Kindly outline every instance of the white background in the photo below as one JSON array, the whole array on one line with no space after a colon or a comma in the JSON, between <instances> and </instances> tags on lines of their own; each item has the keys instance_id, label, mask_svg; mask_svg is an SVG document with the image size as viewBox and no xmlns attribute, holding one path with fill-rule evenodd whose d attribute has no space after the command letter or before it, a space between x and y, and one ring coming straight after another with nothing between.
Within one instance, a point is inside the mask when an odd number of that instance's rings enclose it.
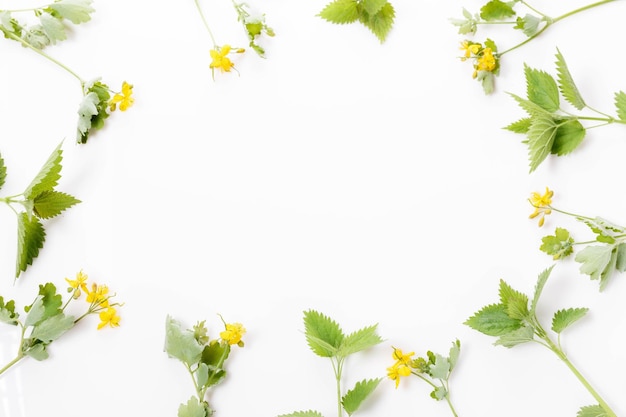
<instances>
[{"instance_id":1,"label":"white background","mask_svg":"<svg viewBox=\"0 0 626 417\"><path fill-rule=\"evenodd\" d=\"M554 54L559 46L587 103L613 114L613 92L626 89L626 63L621 56L625 5L620 1L561 21L535 41L504 57L495 95L485 96L472 75L471 63L458 61L461 37L447 19L481 8L482 1L393 0L398 19L384 45L360 24L336 26L316 17L326 0L250 2L276 31L276 38L262 40L267 60L250 51L233 59L239 73L217 74L212 82L209 66L211 43L192 1L96 1L92 21L73 29L70 39L46 51L88 79L100 76L114 89L126 80L134 85L135 105L125 113L115 112L86 145L75 145L76 110L81 97L77 81L50 62L8 40L0 41L0 151L9 172L2 196L21 192L63 138L63 177L57 189L75 195L83 202L46 224L47 242L31 268L15 283L16 219L9 208L0 208L0 294L22 306L31 302L40 283L53 282L60 288L81 269L94 281L107 284L123 303L121 328L96 331L97 316L86 320L50 347L50 359L40 363L28 358L0 379L0 416L172 416L194 391L183 365L163 353L164 319L168 313L189 326L206 319L214 338L222 327L217 314L246 325L245 348L232 353L227 380L209 395L217 416L273 416L312 408L329 417L337 414L331 363L310 353L303 334L302 312L312 308L335 318L347 332L376 323L385 343L348 359L344 372L346 389L362 378L385 377L393 345L422 355L428 350L446 354L455 337L462 341L461 359L451 379L451 395L460 416L574 416L579 407L595 401L555 355L536 344L507 349L491 345L495 341L461 324L482 306L496 301L500 277L522 292L532 293L538 274L554 262L538 250L541 238L559 226L569 228L580 241L592 238L589 232L563 216L550 216L542 230L530 219L529 193L551 187L556 207L626 225L623 173L626 127L617 125L591 130L582 146L567 158L549 158L531 175L523 138L501 128L524 115L506 92L524 95L523 63L554 73ZM570 357L620 416L626 413L625 393L626 287L624 276L614 276L603 294L572 259L557 264L541 299L540 314L548 327L552 311L566 307L589 306L589 315L566 332L562 340ZM359 416L450 416L445 404L430 400L428 386L415 378L403 381L398 390L386 378ZM246 46L246 38L229 1L201 1L218 43ZM502 27L477 33L478 42L490 35L503 50L523 39ZM12 327L0 332L1 360L8 361L17 347ZM533 3L553 17L587 2L576 0L564 5ZM23 2L1 0L0 9L23 7Z\"/></svg>"}]
</instances>

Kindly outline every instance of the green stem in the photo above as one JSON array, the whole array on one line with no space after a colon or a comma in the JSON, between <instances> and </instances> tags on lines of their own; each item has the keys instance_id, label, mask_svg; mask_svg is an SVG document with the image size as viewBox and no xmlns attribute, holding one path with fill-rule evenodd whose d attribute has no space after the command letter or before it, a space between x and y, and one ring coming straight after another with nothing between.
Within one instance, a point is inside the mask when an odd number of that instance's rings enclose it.
<instances>
[{"instance_id":1,"label":"green stem","mask_svg":"<svg viewBox=\"0 0 626 417\"><path fill-rule=\"evenodd\" d=\"M198 0L194 0L197 9L199 13L204 25L207 30L216 50L218 47L212 32L201 8Z\"/></svg>"},{"instance_id":2,"label":"green stem","mask_svg":"<svg viewBox=\"0 0 626 417\"><path fill-rule=\"evenodd\" d=\"M0 375L1 375L10 368L24 358L23 352L22 354L20 350L20 353L12 360L3 367L0 370Z\"/></svg>"},{"instance_id":3,"label":"green stem","mask_svg":"<svg viewBox=\"0 0 626 417\"><path fill-rule=\"evenodd\" d=\"M443 382L445 381L440 380L446 391L445 399L454 417L458 417L458 415L449 397L449 387L448 385ZM439 387L430 380L417 372L411 371L411 373L421 379L432 387L432 388L436 389Z\"/></svg>"},{"instance_id":4,"label":"green stem","mask_svg":"<svg viewBox=\"0 0 626 417\"><path fill-rule=\"evenodd\" d=\"M333 366L333 370L335 374L336 382L336 388L338 408L338 417L342 417L343 415L342 411L341 396L341 380L343 361L342 359L337 358L337 363L335 366L334 358L330 358Z\"/></svg>"}]
</instances>

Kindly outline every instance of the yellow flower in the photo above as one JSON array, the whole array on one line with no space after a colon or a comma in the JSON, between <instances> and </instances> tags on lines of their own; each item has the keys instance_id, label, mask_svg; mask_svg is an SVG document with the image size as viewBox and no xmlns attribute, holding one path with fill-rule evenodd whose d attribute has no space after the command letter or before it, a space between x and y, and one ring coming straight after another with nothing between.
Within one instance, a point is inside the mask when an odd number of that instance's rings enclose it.
<instances>
[{"instance_id":1,"label":"yellow flower","mask_svg":"<svg viewBox=\"0 0 626 417\"><path fill-rule=\"evenodd\" d=\"M122 93L116 93L109 103L111 111L115 111L119 102L119 109L122 111L126 111L134 102L134 98L132 97L132 93L133 85L128 84L125 80L122 85Z\"/></svg>"},{"instance_id":2,"label":"yellow flower","mask_svg":"<svg viewBox=\"0 0 626 417\"><path fill-rule=\"evenodd\" d=\"M98 331L107 325L113 328L114 327L118 327L121 318L117 313L116 309L112 307L108 307L106 310L102 311L99 315L101 322L97 325Z\"/></svg>"},{"instance_id":3,"label":"yellow flower","mask_svg":"<svg viewBox=\"0 0 626 417\"><path fill-rule=\"evenodd\" d=\"M550 206L552 202L553 191L547 187L545 192L542 196L537 192L532 192L529 201L534 207L535 211L528 217L532 219L536 217L540 216L538 224L539 227L543 226L545 218L545 216L551 214L552 211Z\"/></svg>"},{"instance_id":4,"label":"yellow flower","mask_svg":"<svg viewBox=\"0 0 626 417\"><path fill-rule=\"evenodd\" d=\"M408 366L412 359L410 358L416 353L412 352L405 354L400 349L394 348L394 350L392 354L393 359L394 359L398 362L395 364L400 364Z\"/></svg>"},{"instance_id":5,"label":"yellow flower","mask_svg":"<svg viewBox=\"0 0 626 417\"><path fill-rule=\"evenodd\" d=\"M391 367L387 368L387 374L389 378L395 381L395 387L398 388L400 381L401 377L405 377L410 376L411 372L410 368L406 365L405 365L398 362Z\"/></svg>"},{"instance_id":6,"label":"yellow flower","mask_svg":"<svg viewBox=\"0 0 626 417\"><path fill-rule=\"evenodd\" d=\"M460 49L464 51L464 54L461 60L464 61L471 57L471 55L476 55L479 53L481 46L480 44L475 44L466 40L461 43L461 45Z\"/></svg>"},{"instance_id":7,"label":"yellow flower","mask_svg":"<svg viewBox=\"0 0 626 417\"><path fill-rule=\"evenodd\" d=\"M234 65L227 55L231 52L231 45L225 45L221 48L217 47L209 52L212 59L210 66L211 69L219 68L223 72L230 72Z\"/></svg>"},{"instance_id":8,"label":"yellow flower","mask_svg":"<svg viewBox=\"0 0 626 417\"><path fill-rule=\"evenodd\" d=\"M108 296L109 288L105 285L98 285L93 282L91 291L88 291L86 301L94 306L97 305L100 307L106 308L109 307Z\"/></svg>"},{"instance_id":9,"label":"yellow flower","mask_svg":"<svg viewBox=\"0 0 626 417\"><path fill-rule=\"evenodd\" d=\"M477 57L474 74L473 73L473 78L476 78L478 71L486 71L491 72L495 70L497 63L496 59L493 54L492 48L484 48L482 54L478 57Z\"/></svg>"},{"instance_id":10,"label":"yellow flower","mask_svg":"<svg viewBox=\"0 0 626 417\"><path fill-rule=\"evenodd\" d=\"M86 284L88 277L81 269L76 275L76 279L72 280L65 278L69 285L68 292L71 292L73 289L73 298L75 299L79 298L81 294L81 290L85 292L89 292L88 291Z\"/></svg>"},{"instance_id":11,"label":"yellow flower","mask_svg":"<svg viewBox=\"0 0 626 417\"><path fill-rule=\"evenodd\" d=\"M225 330L220 333L220 338L224 341L231 345L236 344L243 347L243 343L241 340L242 336L246 333L246 330L241 323L233 323L231 324L225 324Z\"/></svg>"}]
</instances>

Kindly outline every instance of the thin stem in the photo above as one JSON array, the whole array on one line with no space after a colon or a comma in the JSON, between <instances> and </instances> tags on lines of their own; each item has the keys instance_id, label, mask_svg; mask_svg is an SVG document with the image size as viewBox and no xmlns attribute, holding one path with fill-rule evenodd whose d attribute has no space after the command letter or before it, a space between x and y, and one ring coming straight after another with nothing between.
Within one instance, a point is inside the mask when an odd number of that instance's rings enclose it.
<instances>
[{"instance_id":1,"label":"thin stem","mask_svg":"<svg viewBox=\"0 0 626 417\"><path fill-rule=\"evenodd\" d=\"M0 375L1 375L10 368L24 358L23 352L22 354L20 350L20 354L19 354L12 360L3 367L0 370Z\"/></svg>"},{"instance_id":2,"label":"thin stem","mask_svg":"<svg viewBox=\"0 0 626 417\"><path fill-rule=\"evenodd\" d=\"M536 9L526 2L527 1L522 0L521 3L525 5L528 8L538 14L544 17L549 19L549 17L543 13Z\"/></svg>"},{"instance_id":3,"label":"thin stem","mask_svg":"<svg viewBox=\"0 0 626 417\"><path fill-rule=\"evenodd\" d=\"M533 35L524 41L502 52L496 54L500 57L505 54L514 50L524 45L540 35L542 33L553 23L550 22L546 22L545 26Z\"/></svg>"},{"instance_id":4,"label":"thin stem","mask_svg":"<svg viewBox=\"0 0 626 417\"><path fill-rule=\"evenodd\" d=\"M336 380L336 389L337 397L338 417L342 417L343 415L342 411L341 396L341 380L343 361L342 359L337 358L337 364L331 359Z\"/></svg>"},{"instance_id":5,"label":"thin stem","mask_svg":"<svg viewBox=\"0 0 626 417\"><path fill-rule=\"evenodd\" d=\"M564 14L554 19L553 22L555 23L568 17L586 10L605 4L615 1L616 0L603 0L598 2L594 3L588 5L574 10Z\"/></svg>"},{"instance_id":6,"label":"thin stem","mask_svg":"<svg viewBox=\"0 0 626 417\"><path fill-rule=\"evenodd\" d=\"M216 42L212 32L201 8L198 0L194 0L197 9L199 13L204 25L208 32L213 43L216 50L218 46Z\"/></svg>"}]
</instances>

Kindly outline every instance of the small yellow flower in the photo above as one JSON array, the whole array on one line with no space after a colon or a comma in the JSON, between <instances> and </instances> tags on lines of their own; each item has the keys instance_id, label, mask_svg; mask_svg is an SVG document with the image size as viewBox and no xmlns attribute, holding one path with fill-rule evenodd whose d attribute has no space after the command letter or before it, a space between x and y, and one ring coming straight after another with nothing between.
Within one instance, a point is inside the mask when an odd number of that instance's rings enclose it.
<instances>
[{"instance_id":1,"label":"small yellow flower","mask_svg":"<svg viewBox=\"0 0 626 417\"><path fill-rule=\"evenodd\" d=\"M65 278L69 285L68 292L71 292L73 289L73 298L75 299L79 298L81 294L81 290L87 293L88 291L86 283L88 277L81 269L76 275L76 279L72 280Z\"/></svg>"},{"instance_id":2,"label":"small yellow flower","mask_svg":"<svg viewBox=\"0 0 626 417\"><path fill-rule=\"evenodd\" d=\"M465 52L462 58L461 56L461 60L464 61L471 57L473 55L477 55L481 49L481 45L479 44L472 43L466 40L461 43L461 47L458 49L460 49Z\"/></svg>"},{"instance_id":3,"label":"small yellow flower","mask_svg":"<svg viewBox=\"0 0 626 417\"><path fill-rule=\"evenodd\" d=\"M228 56L231 50L231 45L225 45L221 48L217 47L214 49L210 50L210 55L212 59L210 66L211 69L219 68L223 72L230 72L234 65Z\"/></svg>"},{"instance_id":4,"label":"small yellow flower","mask_svg":"<svg viewBox=\"0 0 626 417\"><path fill-rule=\"evenodd\" d=\"M407 365L411 362L412 358L415 354L414 352L409 352L411 353L404 354L402 350L395 348L392 354L393 359L397 361L397 364Z\"/></svg>"},{"instance_id":5,"label":"small yellow flower","mask_svg":"<svg viewBox=\"0 0 626 417\"><path fill-rule=\"evenodd\" d=\"M132 97L132 93L133 85L128 84L125 80L122 85L122 93L116 93L109 103L111 111L115 111L119 102L119 109L122 111L126 111L134 102L134 98Z\"/></svg>"},{"instance_id":6,"label":"small yellow flower","mask_svg":"<svg viewBox=\"0 0 626 417\"><path fill-rule=\"evenodd\" d=\"M540 216L538 224L539 227L543 226L545 218L545 216L551 214L552 210L551 208L552 198L554 192L547 187L545 193L542 195L537 192L531 193L531 198L530 196L529 201L535 209L533 213L528 217L533 219Z\"/></svg>"},{"instance_id":7,"label":"small yellow flower","mask_svg":"<svg viewBox=\"0 0 626 417\"><path fill-rule=\"evenodd\" d=\"M486 71L491 72L495 70L497 65L497 61L493 54L492 48L484 48L481 55L477 57L474 74L473 73L473 78L477 78L476 77L479 71Z\"/></svg>"},{"instance_id":8,"label":"small yellow flower","mask_svg":"<svg viewBox=\"0 0 626 417\"><path fill-rule=\"evenodd\" d=\"M408 366L398 362L391 367L387 368L387 375L391 380L395 381L395 387L398 388L400 381L401 377L407 377L411 374L411 370Z\"/></svg>"},{"instance_id":9,"label":"small yellow flower","mask_svg":"<svg viewBox=\"0 0 626 417\"><path fill-rule=\"evenodd\" d=\"M93 282L91 291L88 291L86 301L94 306L97 305L100 307L106 308L109 307L108 296L109 288L105 285L98 285Z\"/></svg>"},{"instance_id":10,"label":"small yellow flower","mask_svg":"<svg viewBox=\"0 0 626 417\"><path fill-rule=\"evenodd\" d=\"M243 343L241 340L242 336L246 333L246 330L241 323L225 324L225 330L220 333L220 338L224 341L231 345L237 344L242 347Z\"/></svg>"},{"instance_id":11,"label":"small yellow flower","mask_svg":"<svg viewBox=\"0 0 626 417\"><path fill-rule=\"evenodd\" d=\"M97 326L98 330L99 330L108 325L113 328L114 327L118 327L121 318L117 313L116 309L112 307L108 307L105 311L100 312L99 317L101 321Z\"/></svg>"}]
</instances>

